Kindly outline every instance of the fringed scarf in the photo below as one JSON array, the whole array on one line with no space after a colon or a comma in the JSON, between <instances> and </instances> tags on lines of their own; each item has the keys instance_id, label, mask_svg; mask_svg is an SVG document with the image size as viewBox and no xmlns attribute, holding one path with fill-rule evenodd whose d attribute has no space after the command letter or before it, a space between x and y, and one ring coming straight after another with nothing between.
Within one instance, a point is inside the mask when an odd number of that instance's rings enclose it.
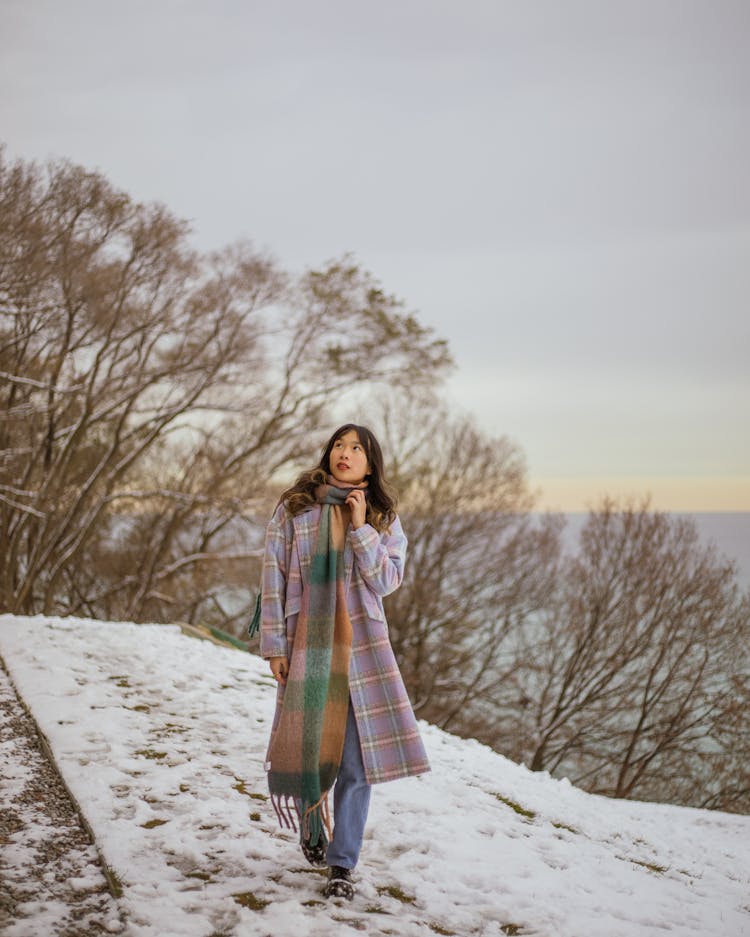
<instances>
[{"instance_id":1,"label":"fringed scarf","mask_svg":"<svg viewBox=\"0 0 750 937\"><path fill-rule=\"evenodd\" d=\"M280 716L269 747L268 760L270 764L268 777L271 799L281 824L296 830L295 816L299 821L303 839L313 845L330 838L331 830L327 796L338 774L344 744L349 702L349 666L352 642L352 627L346 604L344 562L343 558L346 528L350 518L350 510L344 502L353 486L343 487L329 475L329 483L316 489L316 499L322 506L308 582L303 584L302 599Z\"/></svg>"}]
</instances>

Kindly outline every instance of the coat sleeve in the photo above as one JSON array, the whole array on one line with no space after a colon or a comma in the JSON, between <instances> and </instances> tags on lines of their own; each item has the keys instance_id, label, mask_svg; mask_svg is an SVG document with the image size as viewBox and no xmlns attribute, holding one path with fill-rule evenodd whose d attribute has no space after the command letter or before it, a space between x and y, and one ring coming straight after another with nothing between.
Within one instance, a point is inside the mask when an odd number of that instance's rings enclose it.
<instances>
[{"instance_id":1,"label":"coat sleeve","mask_svg":"<svg viewBox=\"0 0 750 937\"><path fill-rule=\"evenodd\" d=\"M388 595L400 586L403 576L407 545L407 540L397 517L391 526L390 531L379 534L370 524L365 524L350 533L354 552L354 561L365 583L375 594L382 597Z\"/></svg>"},{"instance_id":2,"label":"coat sleeve","mask_svg":"<svg viewBox=\"0 0 750 937\"><path fill-rule=\"evenodd\" d=\"M262 584L260 644L261 656L266 659L278 656L288 657L288 649L284 611L287 576L288 539L291 535L284 505L279 505L267 526L265 543Z\"/></svg>"}]
</instances>

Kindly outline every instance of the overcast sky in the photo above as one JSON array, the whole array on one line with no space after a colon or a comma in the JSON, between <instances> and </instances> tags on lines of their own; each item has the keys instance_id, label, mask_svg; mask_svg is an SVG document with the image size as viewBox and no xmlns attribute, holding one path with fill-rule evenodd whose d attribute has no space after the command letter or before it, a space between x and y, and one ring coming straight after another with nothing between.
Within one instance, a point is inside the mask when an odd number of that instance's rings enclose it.
<instances>
[{"instance_id":1,"label":"overcast sky","mask_svg":"<svg viewBox=\"0 0 750 937\"><path fill-rule=\"evenodd\" d=\"M64 156L99 170L139 199L160 199L193 224L198 245L209 249L243 236L272 251L287 268L302 270L348 251L449 341L459 366L448 393L490 433L512 435L526 453L532 478L551 506L578 509L602 492L652 491L657 506L678 509L750 509L750 2L746 0L543 0L453 0L383 0L379 3L269 0L0 0L0 134L12 157Z\"/></svg>"}]
</instances>

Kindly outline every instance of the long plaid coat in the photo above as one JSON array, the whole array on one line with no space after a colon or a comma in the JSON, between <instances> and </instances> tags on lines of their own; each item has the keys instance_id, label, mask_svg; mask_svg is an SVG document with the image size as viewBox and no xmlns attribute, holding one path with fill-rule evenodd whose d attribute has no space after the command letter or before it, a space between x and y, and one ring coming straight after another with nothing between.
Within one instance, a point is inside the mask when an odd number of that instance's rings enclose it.
<instances>
[{"instance_id":1,"label":"long plaid coat","mask_svg":"<svg viewBox=\"0 0 750 937\"><path fill-rule=\"evenodd\" d=\"M390 642L381 598L395 590L402 581L407 541L397 518L388 532L379 533L367 523L355 531L351 526L347 530L344 554L348 612L354 629L349 675L350 693L359 733L366 778L371 784L422 773L430 769L413 711ZM263 575L261 621L261 654L266 659L276 656L291 657L297 621L314 551L321 506L316 505L292 518L282 503L276 510L267 527ZM279 684L272 734L278 722L285 688Z\"/></svg>"}]
</instances>

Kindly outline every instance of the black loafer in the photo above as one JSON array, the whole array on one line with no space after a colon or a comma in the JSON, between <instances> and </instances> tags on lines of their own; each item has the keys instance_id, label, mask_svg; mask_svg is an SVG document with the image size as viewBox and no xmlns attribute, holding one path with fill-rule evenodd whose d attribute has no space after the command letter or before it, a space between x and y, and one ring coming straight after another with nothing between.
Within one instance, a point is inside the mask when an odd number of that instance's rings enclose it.
<instances>
[{"instance_id":1,"label":"black loafer","mask_svg":"<svg viewBox=\"0 0 750 937\"><path fill-rule=\"evenodd\" d=\"M354 896L354 886L351 877L351 870L340 866L332 866L330 869L328 882L324 890L324 894L326 898L337 897L352 900Z\"/></svg>"}]
</instances>

